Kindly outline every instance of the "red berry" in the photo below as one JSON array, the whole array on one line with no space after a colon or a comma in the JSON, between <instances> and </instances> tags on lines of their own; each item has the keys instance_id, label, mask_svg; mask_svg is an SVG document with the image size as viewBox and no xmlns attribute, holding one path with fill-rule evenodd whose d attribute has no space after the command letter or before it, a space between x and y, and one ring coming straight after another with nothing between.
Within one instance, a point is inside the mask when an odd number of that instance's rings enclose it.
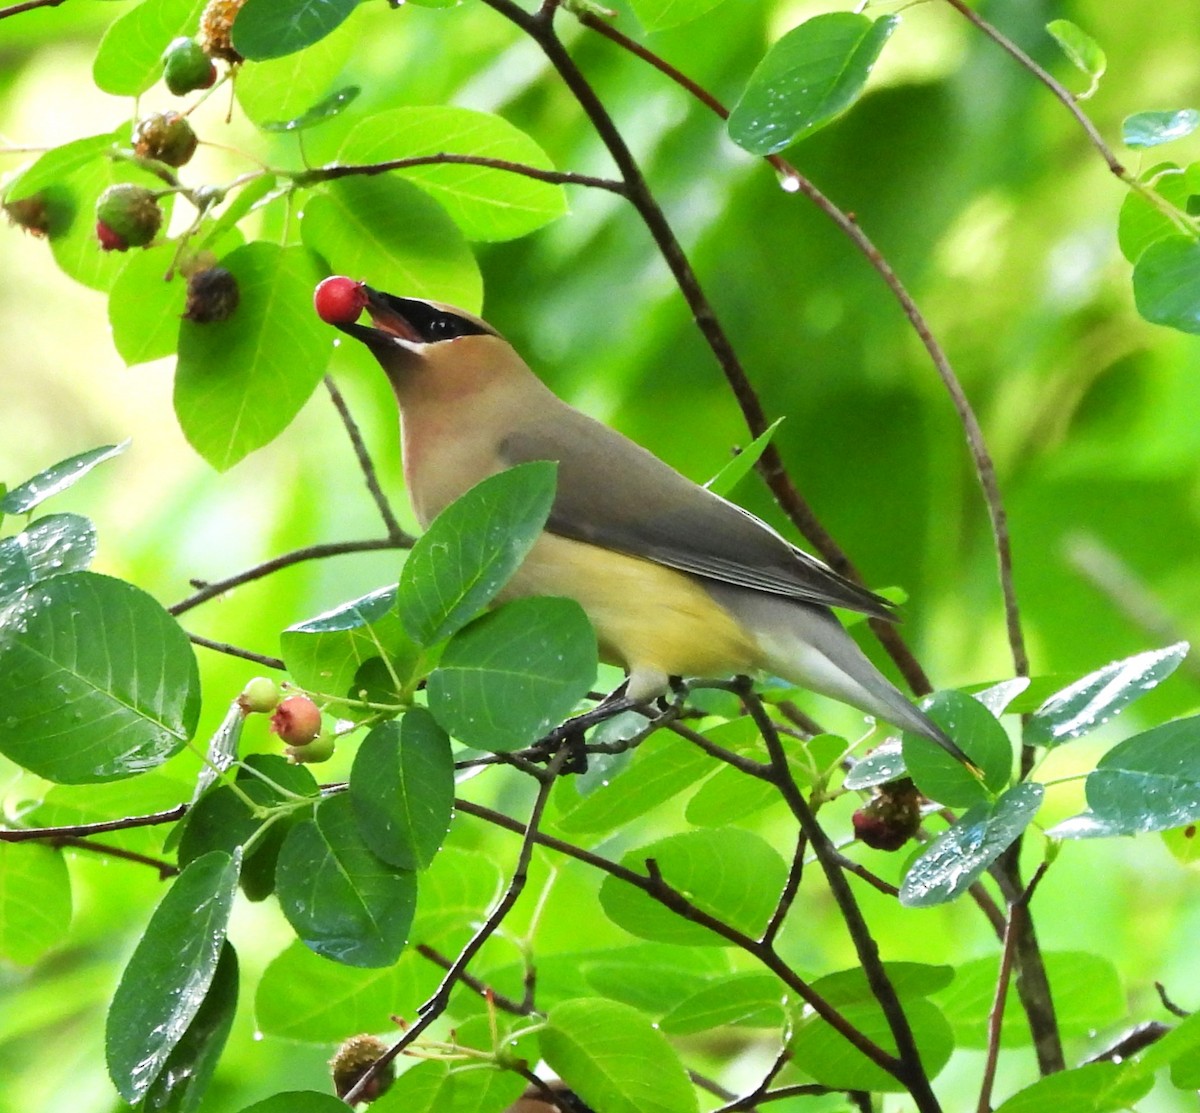
<instances>
[{"instance_id":1,"label":"red berry","mask_svg":"<svg viewBox=\"0 0 1200 1113\"><path fill-rule=\"evenodd\" d=\"M282 741L291 746L304 746L312 742L320 733L321 725L321 713L316 704L307 696L295 695L286 698L280 702L271 717L271 730L278 734Z\"/></svg>"},{"instance_id":2,"label":"red berry","mask_svg":"<svg viewBox=\"0 0 1200 1113\"><path fill-rule=\"evenodd\" d=\"M126 251L130 245L101 219L96 226L96 235L103 251Z\"/></svg>"},{"instance_id":3,"label":"red berry","mask_svg":"<svg viewBox=\"0 0 1200 1113\"><path fill-rule=\"evenodd\" d=\"M314 306L317 313L324 322L334 325L354 323L360 315L368 301L364 284L342 276L332 276L319 283L314 293Z\"/></svg>"}]
</instances>

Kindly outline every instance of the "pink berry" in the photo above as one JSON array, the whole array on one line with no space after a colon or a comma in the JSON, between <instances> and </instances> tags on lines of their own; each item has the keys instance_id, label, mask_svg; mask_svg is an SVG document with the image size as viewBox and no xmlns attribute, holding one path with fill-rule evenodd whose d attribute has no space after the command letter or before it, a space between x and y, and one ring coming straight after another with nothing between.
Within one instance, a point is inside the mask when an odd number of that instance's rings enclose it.
<instances>
[{"instance_id":1,"label":"pink berry","mask_svg":"<svg viewBox=\"0 0 1200 1113\"><path fill-rule=\"evenodd\" d=\"M279 703L271 717L271 728L288 746L304 746L312 742L320 733L321 725L321 714L319 708L308 696L294 695L284 699Z\"/></svg>"},{"instance_id":2,"label":"pink berry","mask_svg":"<svg viewBox=\"0 0 1200 1113\"><path fill-rule=\"evenodd\" d=\"M332 276L319 283L314 293L314 307L321 319L327 323L335 325L352 323L357 320L368 301L364 284L342 276Z\"/></svg>"}]
</instances>

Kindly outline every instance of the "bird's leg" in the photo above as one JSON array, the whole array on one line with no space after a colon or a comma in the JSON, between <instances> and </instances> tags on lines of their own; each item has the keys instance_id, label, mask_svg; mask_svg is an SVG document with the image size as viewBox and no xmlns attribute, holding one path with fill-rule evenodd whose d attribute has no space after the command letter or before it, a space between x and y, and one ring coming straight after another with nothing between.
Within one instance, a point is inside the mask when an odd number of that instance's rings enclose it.
<instances>
[{"instance_id":1,"label":"bird's leg","mask_svg":"<svg viewBox=\"0 0 1200 1113\"><path fill-rule=\"evenodd\" d=\"M623 682L590 710L568 719L537 742L531 749L533 760L548 760L565 741L571 751L561 770L565 773L586 773L588 765L585 744L585 735L587 730L623 712L646 706L645 701L629 699L625 694L627 682Z\"/></svg>"}]
</instances>

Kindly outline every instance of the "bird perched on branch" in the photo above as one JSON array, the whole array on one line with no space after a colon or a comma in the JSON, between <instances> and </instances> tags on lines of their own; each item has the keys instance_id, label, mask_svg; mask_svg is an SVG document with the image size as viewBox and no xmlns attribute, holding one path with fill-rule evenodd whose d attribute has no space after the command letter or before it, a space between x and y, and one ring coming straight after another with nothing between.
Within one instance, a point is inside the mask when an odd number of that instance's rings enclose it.
<instances>
[{"instance_id":1,"label":"bird perched on branch","mask_svg":"<svg viewBox=\"0 0 1200 1113\"><path fill-rule=\"evenodd\" d=\"M846 579L787 541L763 521L689 480L631 440L569 406L551 392L496 330L475 315L441 303L387 294L344 278L331 278L318 288L317 309L324 319L366 344L384 369L400 404L404 474L415 514L423 526L476 483L515 464L545 460L558 463L558 487L546 528L501 596L554 595L576 599L594 625L604 656L628 670L627 697L642 702L663 693L672 676L727 676L761 670L859 709L936 742L961 761L968 760L942 730L898 691L863 654L829 609L836 606L886 619L893 618L889 602ZM355 323L365 307L373 324Z\"/></svg>"}]
</instances>

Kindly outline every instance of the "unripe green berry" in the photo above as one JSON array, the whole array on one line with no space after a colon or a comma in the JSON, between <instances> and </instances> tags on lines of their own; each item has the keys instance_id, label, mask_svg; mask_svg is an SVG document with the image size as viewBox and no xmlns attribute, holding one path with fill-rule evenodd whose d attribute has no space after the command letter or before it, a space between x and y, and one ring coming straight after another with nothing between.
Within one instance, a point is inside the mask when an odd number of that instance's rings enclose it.
<instances>
[{"instance_id":1,"label":"unripe green berry","mask_svg":"<svg viewBox=\"0 0 1200 1113\"><path fill-rule=\"evenodd\" d=\"M154 238L162 224L162 212L153 193L146 188L128 183L119 183L108 188L100 196L96 205L97 233L105 250L125 250L130 247L148 245Z\"/></svg>"},{"instance_id":2,"label":"unripe green berry","mask_svg":"<svg viewBox=\"0 0 1200 1113\"><path fill-rule=\"evenodd\" d=\"M318 764L327 761L333 756L336 746L336 736L331 732L323 732L310 742L306 744L289 745L285 750L286 755L294 764Z\"/></svg>"},{"instance_id":3,"label":"unripe green berry","mask_svg":"<svg viewBox=\"0 0 1200 1113\"><path fill-rule=\"evenodd\" d=\"M216 80L217 72L212 60L199 43L188 37L180 37L170 43L163 55L164 69L164 80L170 92L178 96L200 89L211 87Z\"/></svg>"},{"instance_id":4,"label":"unripe green berry","mask_svg":"<svg viewBox=\"0 0 1200 1113\"><path fill-rule=\"evenodd\" d=\"M179 112L167 111L154 114L142 120L136 125L133 135L134 152L140 157L154 159L175 167L183 166L191 159L199 141L188 121Z\"/></svg>"},{"instance_id":5,"label":"unripe green berry","mask_svg":"<svg viewBox=\"0 0 1200 1113\"><path fill-rule=\"evenodd\" d=\"M269 712L274 710L280 702L280 689L274 681L266 677L256 677L247 683L237 701L244 714Z\"/></svg>"}]
</instances>

